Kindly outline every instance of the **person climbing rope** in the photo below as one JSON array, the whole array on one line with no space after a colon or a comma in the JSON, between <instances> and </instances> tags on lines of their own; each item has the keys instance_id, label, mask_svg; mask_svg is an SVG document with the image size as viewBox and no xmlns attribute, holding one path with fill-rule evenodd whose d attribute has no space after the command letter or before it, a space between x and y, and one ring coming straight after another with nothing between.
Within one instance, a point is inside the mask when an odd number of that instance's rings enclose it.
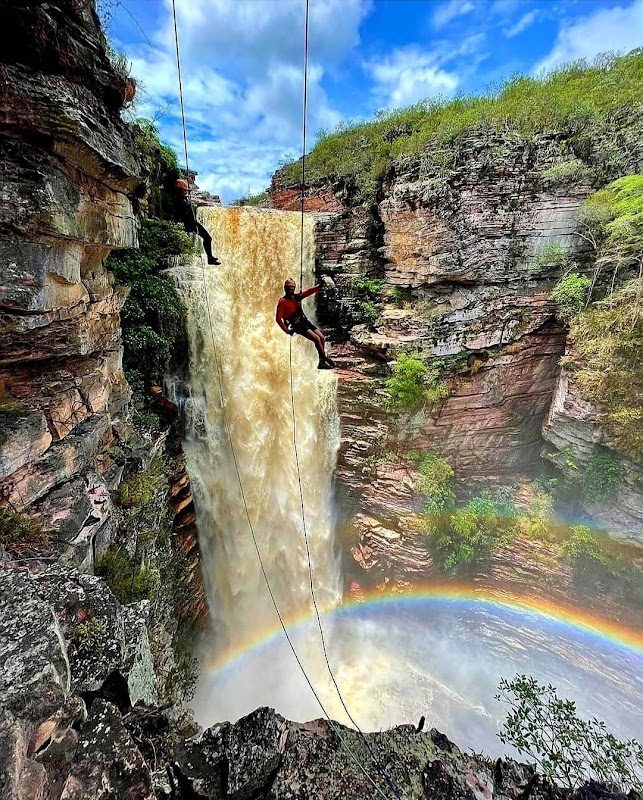
<instances>
[{"instance_id":1,"label":"person climbing rope","mask_svg":"<svg viewBox=\"0 0 643 800\"><path fill-rule=\"evenodd\" d=\"M208 265L220 265L221 262L212 254L212 240L210 235L203 225L196 220L194 210L188 196L189 190L187 181L183 179L177 179L175 184L177 197L176 198L176 214L177 218L184 226L187 233L197 233L203 241L203 246L207 256Z\"/></svg>"},{"instance_id":2,"label":"person climbing rope","mask_svg":"<svg viewBox=\"0 0 643 800\"><path fill-rule=\"evenodd\" d=\"M276 320L281 329L289 335L298 334L312 341L317 350L319 357L318 369L332 369L335 365L325 353L325 338L323 334L304 314L301 303L303 299L319 292L322 286L318 285L295 294L296 285L293 279L288 279L284 284L285 295L278 302L276 313Z\"/></svg>"}]
</instances>

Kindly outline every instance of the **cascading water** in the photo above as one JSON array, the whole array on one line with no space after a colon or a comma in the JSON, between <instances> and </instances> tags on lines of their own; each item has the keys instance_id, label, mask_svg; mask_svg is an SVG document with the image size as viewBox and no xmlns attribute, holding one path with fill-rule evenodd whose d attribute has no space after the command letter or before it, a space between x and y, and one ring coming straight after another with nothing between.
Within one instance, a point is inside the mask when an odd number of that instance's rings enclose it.
<instances>
[{"instance_id":1,"label":"cascading water","mask_svg":"<svg viewBox=\"0 0 643 800\"><path fill-rule=\"evenodd\" d=\"M254 640L277 622L252 539L237 476L238 469L259 549L280 611L287 621L311 614L312 606L294 447L289 360L292 343L292 369L299 462L317 603L324 608L337 604L341 597L339 563L333 547L332 478L339 438L335 375L317 370L314 345L300 337L288 338L275 323L275 310L286 277L299 278L301 221L299 214L235 208L205 209L202 220L211 232L223 267L205 267L199 258L191 267L173 270L187 304L190 347L190 395L186 403L186 446L190 475L197 498L198 520L206 586L213 620L214 658ZM272 659L257 676L262 692L257 704L272 700L298 717L320 714L310 692L294 691L289 676L298 669L291 654L284 654L284 661ZM216 697L216 690L201 686L197 714L206 722L250 710L254 702L247 687L239 687L239 697ZM326 681L318 642L311 636L299 641L301 656L319 684ZM304 285L313 284L314 246L312 221L306 216L303 231ZM313 314L314 299L304 301L307 313Z\"/></svg>"},{"instance_id":2,"label":"cascading water","mask_svg":"<svg viewBox=\"0 0 643 800\"><path fill-rule=\"evenodd\" d=\"M617 735L632 736L643 705L643 641L637 632L569 620L564 610L556 614L471 595L471 588L453 583L428 588L428 594L366 597L362 603L341 605L339 561L333 550L332 478L339 437L335 374L317 371L314 345L297 336L290 340L275 324L275 310L285 277L299 277L301 215L264 210L212 208L202 215L223 266L206 268L203 261L173 271L189 308L190 388L185 404L189 472L197 499L199 532L213 627L194 706L196 717L203 725L237 717L267 703L291 719L303 720L321 716L321 711L281 633L255 551L238 482L238 469L258 544L274 594L300 658L327 712L338 721L348 721L329 677L312 608L293 440L289 360L291 343L298 449L315 585L332 669L353 718L365 729L376 729L420 718L479 750L500 754L496 734L502 712L493 698L500 678L526 671L576 700L582 714L606 719ZM304 285L312 284L313 224L304 218ZM304 302L312 315L313 300Z\"/></svg>"}]
</instances>

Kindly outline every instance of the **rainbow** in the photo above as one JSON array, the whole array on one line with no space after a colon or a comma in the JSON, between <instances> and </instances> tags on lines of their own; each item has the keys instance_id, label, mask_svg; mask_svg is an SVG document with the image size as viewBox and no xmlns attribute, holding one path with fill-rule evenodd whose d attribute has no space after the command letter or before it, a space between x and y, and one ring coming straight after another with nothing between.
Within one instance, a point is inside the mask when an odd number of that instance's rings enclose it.
<instances>
[{"instance_id":1,"label":"rainbow","mask_svg":"<svg viewBox=\"0 0 643 800\"><path fill-rule=\"evenodd\" d=\"M469 585L453 583L423 585L403 592L385 594L379 591L363 592L358 599L349 597L341 605L323 609L322 614L327 617L351 615L365 609L391 607L397 605L432 602L453 603L474 603L487 608L513 611L534 616L572 629L576 634L583 633L596 641L630 650L636 655L643 657L643 631L572 606L565 606L543 598L538 598L507 591L473 587ZM283 634L281 626L277 623L230 647L220 656L204 665L207 671L214 674L233 668L247 653L266 646ZM295 633L313 621L315 617L307 613L288 617L284 620L290 634Z\"/></svg>"}]
</instances>

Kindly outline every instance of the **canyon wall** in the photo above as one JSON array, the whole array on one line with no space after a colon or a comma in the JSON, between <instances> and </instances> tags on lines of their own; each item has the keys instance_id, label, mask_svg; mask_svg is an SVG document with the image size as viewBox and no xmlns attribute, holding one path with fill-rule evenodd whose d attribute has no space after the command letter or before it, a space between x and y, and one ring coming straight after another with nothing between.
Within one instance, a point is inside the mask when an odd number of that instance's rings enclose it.
<instances>
[{"instance_id":1,"label":"canyon wall","mask_svg":"<svg viewBox=\"0 0 643 800\"><path fill-rule=\"evenodd\" d=\"M123 467L109 453L127 417L130 393L122 371L122 347L119 313L126 296L124 290L113 286L103 263L112 248L137 247L137 224L130 198L142 181L142 166L132 134L119 117L127 82L112 69L91 3L33 4L14 2L5 7L0 74L4 90L0 102L3 195L0 210L0 255L2 270L0 305L2 330L0 404L4 435L0 447L0 486L3 503L17 512L28 508L41 516L44 528L79 551L78 562L86 561L89 546L109 523L110 489L118 484Z\"/></svg>"},{"instance_id":2,"label":"canyon wall","mask_svg":"<svg viewBox=\"0 0 643 800\"><path fill-rule=\"evenodd\" d=\"M0 637L2 702L0 706L0 798L96 797L94 784L81 793L78 774L67 780L81 738L93 735L86 724L89 707L96 696L111 698L117 715L137 703L148 706L182 699L183 681L193 666L185 630L206 618L193 500L185 466L177 408L160 396L151 397L144 412L134 409L122 366L123 346L120 313L129 291L116 285L105 264L110 250L138 247L137 201L144 198L147 168L131 127L120 116L135 86L110 55L92 0L7 0L0 11L0 475ZM132 764L121 764L125 777Z\"/></svg>"},{"instance_id":3,"label":"canyon wall","mask_svg":"<svg viewBox=\"0 0 643 800\"><path fill-rule=\"evenodd\" d=\"M557 319L550 292L565 266L587 267L593 257L585 240L578 235L577 211L593 190L620 175L640 171L643 165L643 150L636 132L641 128L641 113L628 111L610 117L603 131L584 136L553 132L524 135L512 131L470 130L450 150L446 166L436 171L422 155L399 158L382 179L374 203L356 202L342 183L318 182L306 190L305 208L316 217L318 273L332 275L338 289L319 302L320 321L331 330L342 369L339 392L343 437L338 474L347 514L373 520L401 509L413 511L418 499L400 486L391 453L434 450L454 467L461 495L470 496L478 485L519 485L563 460L555 454L570 443L569 425L560 397L566 386L559 364L566 347L567 328ZM417 354L432 364L439 360L448 390L442 399L414 413L387 414L384 407L387 367L400 352ZM589 511L603 526L629 538L643 539L642 496L635 470L606 508L596 502ZM269 193L276 208L296 208L301 198L283 170L275 174ZM382 287L376 300L377 318L359 322L359 278L380 280ZM596 409L593 430L577 418L573 422L585 444L606 439L595 431Z\"/></svg>"}]
</instances>

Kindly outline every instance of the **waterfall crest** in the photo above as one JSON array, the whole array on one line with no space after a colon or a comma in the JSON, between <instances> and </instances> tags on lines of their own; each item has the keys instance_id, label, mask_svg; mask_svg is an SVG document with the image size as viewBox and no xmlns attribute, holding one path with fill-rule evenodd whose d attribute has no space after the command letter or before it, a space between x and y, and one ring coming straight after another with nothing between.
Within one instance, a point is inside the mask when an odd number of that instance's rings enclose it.
<instances>
[{"instance_id":1,"label":"waterfall crest","mask_svg":"<svg viewBox=\"0 0 643 800\"><path fill-rule=\"evenodd\" d=\"M177 283L187 303L190 350L190 395L186 402L186 446L190 477L197 499L198 523L204 575L213 621L216 657L258 638L277 622L250 533L234 462L235 455L259 549L280 611L287 621L313 613L294 450L289 361L291 340L276 326L275 311L285 278L299 279L301 218L297 213L241 208L209 208L202 211L202 221L213 237L213 246L223 266L208 267L198 258L191 267L174 269ZM292 338L292 363L299 460L317 603L323 608L337 604L341 598L339 562L333 547L332 480L339 440L335 374L316 370L317 357L313 344L298 336ZM304 288L313 283L314 252L313 221L304 217ZM308 662L319 680L325 679L318 643L310 641L307 649L318 648ZM221 401L222 392L234 454L230 446ZM304 300L305 312L313 318L314 300ZM286 667L289 674L297 667L293 659ZM276 686L287 675L273 675Z\"/></svg>"}]
</instances>

